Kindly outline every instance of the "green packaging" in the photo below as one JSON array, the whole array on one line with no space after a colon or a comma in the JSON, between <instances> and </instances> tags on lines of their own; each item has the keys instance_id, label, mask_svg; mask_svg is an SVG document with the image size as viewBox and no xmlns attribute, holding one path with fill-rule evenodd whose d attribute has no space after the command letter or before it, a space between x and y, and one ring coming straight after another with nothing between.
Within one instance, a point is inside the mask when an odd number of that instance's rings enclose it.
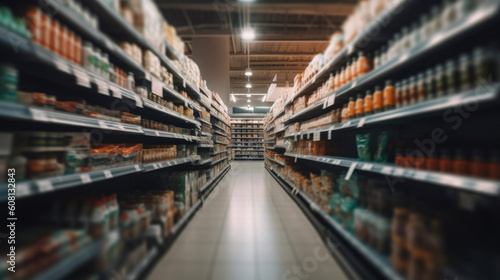
<instances>
[{"instance_id":1,"label":"green packaging","mask_svg":"<svg viewBox=\"0 0 500 280\"><path fill-rule=\"evenodd\" d=\"M356 137L356 142L358 154L358 159L361 161L371 161L370 142L371 136L368 132L367 134L357 134Z\"/></svg>"},{"instance_id":2,"label":"green packaging","mask_svg":"<svg viewBox=\"0 0 500 280\"><path fill-rule=\"evenodd\" d=\"M388 134L386 131L382 131L378 137L377 146L377 150L374 157L374 161L376 162L387 163L388 154L387 153L388 138Z\"/></svg>"}]
</instances>

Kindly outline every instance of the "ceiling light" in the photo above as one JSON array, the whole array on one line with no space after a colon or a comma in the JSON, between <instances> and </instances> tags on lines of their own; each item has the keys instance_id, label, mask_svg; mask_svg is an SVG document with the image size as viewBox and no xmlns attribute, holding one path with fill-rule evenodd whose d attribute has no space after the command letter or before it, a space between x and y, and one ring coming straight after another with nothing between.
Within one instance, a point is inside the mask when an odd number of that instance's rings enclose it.
<instances>
[{"instance_id":1,"label":"ceiling light","mask_svg":"<svg viewBox=\"0 0 500 280\"><path fill-rule=\"evenodd\" d=\"M247 94L247 97L251 97L251 94Z\"/></svg>"},{"instance_id":2,"label":"ceiling light","mask_svg":"<svg viewBox=\"0 0 500 280\"><path fill-rule=\"evenodd\" d=\"M252 101L249 99L246 101L249 103Z\"/></svg>"},{"instance_id":3,"label":"ceiling light","mask_svg":"<svg viewBox=\"0 0 500 280\"><path fill-rule=\"evenodd\" d=\"M245 71L245 76L249 76L248 77L253 75L251 68L247 68Z\"/></svg>"},{"instance_id":4,"label":"ceiling light","mask_svg":"<svg viewBox=\"0 0 500 280\"><path fill-rule=\"evenodd\" d=\"M246 88L250 89L251 87L252 89L252 84L249 82L246 83Z\"/></svg>"},{"instance_id":5,"label":"ceiling light","mask_svg":"<svg viewBox=\"0 0 500 280\"><path fill-rule=\"evenodd\" d=\"M255 39L255 31L250 27L245 27L244 29L243 27L242 33L241 35L243 40L250 41L254 39Z\"/></svg>"}]
</instances>

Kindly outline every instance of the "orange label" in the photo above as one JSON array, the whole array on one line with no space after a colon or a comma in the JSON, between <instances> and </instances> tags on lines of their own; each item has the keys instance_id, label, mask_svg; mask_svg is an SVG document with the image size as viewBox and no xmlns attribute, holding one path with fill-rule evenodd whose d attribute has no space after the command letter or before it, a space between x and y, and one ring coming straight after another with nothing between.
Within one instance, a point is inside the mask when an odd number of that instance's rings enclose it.
<instances>
[{"instance_id":1,"label":"orange label","mask_svg":"<svg viewBox=\"0 0 500 280\"><path fill-rule=\"evenodd\" d=\"M383 107L383 98L382 91L376 91L374 94L374 109L379 109Z\"/></svg>"},{"instance_id":2,"label":"orange label","mask_svg":"<svg viewBox=\"0 0 500 280\"><path fill-rule=\"evenodd\" d=\"M388 106L396 104L395 103L395 89L393 86L389 86L384 89L384 106Z\"/></svg>"},{"instance_id":3,"label":"orange label","mask_svg":"<svg viewBox=\"0 0 500 280\"><path fill-rule=\"evenodd\" d=\"M373 103L372 96L370 95L364 98L364 112L371 112L373 109Z\"/></svg>"},{"instance_id":4,"label":"orange label","mask_svg":"<svg viewBox=\"0 0 500 280\"><path fill-rule=\"evenodd\" d=\"M357 99L356 102L356 108L355 106L356 115L360 115L364 113L364 99Z\"/></svg>"}]
</instances>

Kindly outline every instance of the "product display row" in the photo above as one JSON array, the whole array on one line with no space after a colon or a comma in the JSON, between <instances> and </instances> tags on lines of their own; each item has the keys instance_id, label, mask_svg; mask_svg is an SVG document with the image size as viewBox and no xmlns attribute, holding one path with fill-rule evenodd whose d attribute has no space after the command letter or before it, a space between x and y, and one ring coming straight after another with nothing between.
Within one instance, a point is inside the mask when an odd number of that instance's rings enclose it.
<instances>
[{"instance_id":1,"label":"product display row","mask_svg":"<svg viewBox=\"0 0 500 280\"><path fill-rule=\"evenodd\" d=\"M264 120L264 138L266 142L265 163L268 170L307 213L329 233L324 236L335 244L346 242L349 248L343 247L344 253L360 275L376 275L376 279L392 279L495 278L500 274L494 263L498 257L497 248L490 241L499 231L488 226L484 217L494 217L498 212L496 205L500 191L500 180L497 175L498 133L494 132L499 119L497 114L499 69L498 40L485 35L494 28L500 9L499 1L446 1L439 3L424 1L418 5L410 1L370 1L360 1L355 11L343 25L343 30L334 34L326 51L315 57L305 71L295 77L293 93L286 94L277 100Z\"/></svg>"}]
</instances>

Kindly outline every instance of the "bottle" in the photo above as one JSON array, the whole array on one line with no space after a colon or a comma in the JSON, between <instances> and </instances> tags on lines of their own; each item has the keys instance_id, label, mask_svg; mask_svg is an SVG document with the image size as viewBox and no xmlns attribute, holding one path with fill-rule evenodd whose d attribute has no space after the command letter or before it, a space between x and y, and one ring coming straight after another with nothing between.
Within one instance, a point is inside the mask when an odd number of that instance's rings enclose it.
<instances>
[{"instance_id":1,"label":"bottle","mask_svg":"<svg viewBox=\"0 0 500 280\"><path fill-rule=\"evenodd\" d=\"M417 92L416 81L415 76L410 76L409 80L408 81L408 94L409 104L415 104L417 100Z\"/></svg>"},{"instance_id":2,"label":"bottle","mask_svg":"<svg viewBox=\"0 0 500 280\"><path fill-rule=\"evenodd\" d=\"M387 46L383 46L381 51L380 60L380 66L384 65L387 61Z\"/></svg>"},{"instance_id":3,"label":"bottle","mask_svg":"<svg viewBox=\"0 0 500 280\"><path fill-rule=\"evenodd\" d=\"M401 106L401 90L402 92L401 82L396 82L395 85L395 95L394 93L395 101L395 108L400 108Z\"/></svg>"},{"instance_id":4,"label":"bottle","mask_svg":"<svg viewBox=\"0 0 500 280\"><path fill-rule=\"evenodd\" d=\"M363 117L364 115L364 99L362 95L363 94L357 94L357 97L355 107L356 117Z\"/></svg>"},{"instance_id":5,"label":"bottle","mask_svg":"<svg viewBox=\"0 0 500 280\"><path fill-rule=\"evenodd\" d=\"M404 158L402 150L399 148L397 148L395 154L395 165L397 166L404 167Z\"/></svg>"},{"instance_id":6,"label":"bottle","mask_svg":"<svg viewBox=\"0 0 500 280\"><path fill-rule=\"evenodd\" d=\"M368 89L365 94L364 103L364 111L365 115L369 115L373 114L373 100L370 89L369 91Z\"/></svg>"},{"instance_id":7,"label":"bottle","mask_svg":"<svg viewBox=\"0 0 500 280\"><path fill-rule=\"evenodd\" d=\"M420 38L424 39L430 37L431 35L428 29L429 19L429 15L427 14L422 14L420 17Z\"/></svg>"},{"instance_id":8,"label":"bottle","mask_svg":"<svg viewBox=\"0 0 500 280\"><path fill-rule=\"evenodd\" d=\"M363 76L364 75L370 71L370 65L368 57L362 52L359 52L358 58L357 65L358 70L357 71L359 76Z\"/></svg>"},{"instance_id":9,"label":"bottle","mask_svg":"<svg viewBox=\"0 0 500 280\"><path fill-rule=\"evenodd\" d=\"M408 104L409 96L408 81L407 79L403 79L401 83L401 107L407 106Z\"/></svg>"},{"instance_id":10,"label":"bottle","mask_svg":"<svg viewBox=\"0 0 500 280\"><path fill-rule=\"evenodd\" d=\"M401 54L409 50L411 46L411 40L409 28L406 26L404 26L401 31L402 35L400 47Z\"/></svg>"},{"instance_id":11,"label":"bottle","mask_svg":"<svg viewBox=\"0 0 500 280\"><path fill-rule=\"evenodd\" d=\"M473 83L472 80L472 72L473 74L470 58L466 53L465 53L460 56L460 65L459 69L460 73L460 90L462 91L466 91L470 89Z\"/></svg>"},{"instance_id":12,"label":"bottle","mask_svg":"<svg viewBox=\"0 0 500 280\"><path fill-rule=\"evenodd\" d=\"M479 83L476 82L475 85L477 87L481 86L482 81L490 82L492 81L488 81L489 76L491 75L496 78L495 64L495 60L489 51L480 46L479 46L474 49L473 54L473 75L474 81L479 81Z\"/></svg>"},{"instance_id":13,"label":"bottle","mask_svg":"<svg viewBox=\"0 0 500 280\"><path fill-rule=\"evenodd\" d=\"M328 84L327 89L328 92L334 89L335 87L333 72L332 74L331 72L327 83Z\"/></svg>"},{"instance_id":14,"label":"bottle","mask_svg":"<svg viewBox=\"0 0 500 280\"><path fill-rule=\"evenodd\" d=\"M348 104L344 104L341 112L341 118L342 122L343 122L349 119L349 115Z\"/></svg>"},{"instance_id":15,"label":"bottle","mask_svg":"<svg viewBox=\"0 0 500 280\"><path fill-rule=\"evenodd\" d=\"M57 20L53 20L51 23L50 36L50 49L53 53L60 54L60 25L58 21Z\"/></svg>"},{"instance_id":16,"label":"bottle","mask_svg":"<svg viewBox=\"0 0 500 280\"><path fill-rule=\"evenodd\" d=\"M335 90L339 88L340 86L340 72L338 71L336 71L334 78L334 88Z\"/></svg>"},{"instance_id":17,"label":"bottle","mask_svg":"<svg viewBox=\"0 0 500 280\"><path fill-rule=\"evenodd\" d=\"M376 113L383 112L383 95L382 90L380 86L376 86L375 89L375 91L373 95L373 104L374 112Z\"/></svg>"},{"instance_id":18,"label":"bottle","mask_svg":"<svg viewBox=\"0 0 500 280\"><path fill-rule=\"evenodd\" d=\"M439 168L439 170L440 172L451 173L453 172L453 162L451 158L451 152L449 149L445 148L443 148L440 153Z\"/></svg>"},{"instance_id":19,"label":"bottle","mask_svg":"<svg viewBox=\"0 0 500 280\"><path fill-rule=\"evenodd\" d=\"M423 101L426 99L425 84L425 76L423 72L422 72L418 74L417 79L417 94L418 102L422 102Z\"/></svg>"},{"instance_id":20,"label":"bottle","mask_svg":"<svg viewBox=\"0 0 500 280\"><path fill-rule=\"evenodd\" d=\"M82 53L82 48L81 37L77 36L76 36L74 38L74 46L75 62L77 65L81 65L85 62L83 62Z\"/></svg>"},{"instance_id":21,"label":"bottle","mask_svg":"<svg viewBox=\"0 0 500 280\"><path fill-rule=\"evenodd\" d=\"M352 75L351 70L351 64L350 60L347 64L346 68L345 69L345 82L346 84L350 82L352 78L351 73Z\"/></svg>"},{"instance_id":22,"label":"bottle","mask_svg":"<svg viewBox=\"0 0 500 280\"><path fill-rule=\"evenodd\" d=\"M444 9L443 10L441 22L442 22L442 27L445 28L455 22L457 14L456 7L455 3L454 2L453 4L451 0L444 0L442 5Z\"/></svg>"},{"instance_id":23,"label":"bottle","mask_svg":"<svg viewBox=\"0 0 500 280\"><path fill-rule=\"evenodd\" d=\"M438 5L434 5L431 9L431 22L430 24L431 28L431 32L434 34L438 32L442 29L442 19L440 15L441 11L440 7Z\"/></svg>"},{"instance_id":24,"label":"bottle","mask_svg":"<svg viewBox=\"0 0 500 280\"><path fill-rule=\"evenodd\" d=\"M444 86L446 82L444 73L443 66L442 64L438 64L435 68L435 73L436 97L440 97L444 96L445 90Z\"/></svg>"},{"instance_id":25,"label":"bottle","mask_svg":"<svg viewBox=\"0 0 500 280\"><path fill-rule=\"evenodd\" d=\"M353 80L357 79L359 73L358 70L358 65L357 60L356 58L352 58L351 65L351 80Z\"/></svg>"},{"instance_id":26,"label":"bottle","mask_svg":"<svg viewBox=\"0 0 500 280\"><path fill-rule=\"evenodd\" d=\"M346 74L345 67L341 67L339 78L339 87L343 86L346 82Z\"/></svg>"},{"instance_id":27,"label":"bottle","mask_svg":"<svg viewBox=\"0 0 500 280\"><path fill-rule=\"evenodd\" d=\"M459 148L455 150L455 157L453 163L453 173L461 175L469 175L471 170L471 168L469 162L466 158L466 155L464 150Z\"/></svg>"},{"instance_id":28,"label":"bottle","mask_svg":"<svg viewBox=\"0 0 500 280\"><path fill-rule=\"evenodd\" d=\"M387 80L385 84L385 87L383 93L383 103L384 109L385 111L394 109L395 107L395 88L392 82L392 80Z\"/></svg>"},{"instance_id":29,"label":"bottle","mask_svg":"<svg viewBox=\"0 0 500 280\"><path fill-rule=\"evenodd\" d=\"M111 63L110 62L108 72L109 80L110 82L117 83L116 73L115 72L115 68L113 64Z\"/></svg>"},{"instance_id":30,"label":"bottle","mask_svg":"<svg viewBox=\"0 0 500 280\"><path fill-rule=\"evenodd\" d=\"M109 67L110 69L109 61L109 55L106 53L104 53L103 56L103 78L106 78L104 79L109 80Z\"/></svg>"},{"instance_id":31,"label":"bottle","mask_svg":"<svg viewBox=\"0 0 500 280\"><path fill-rule=\"evenodd\" d=\"M127 88L130 90L135 92L135 83L134 74L131 72L128 73L127 82Z\"/></svg>"},{"instance_id":32,"label":"bottle","mask_svg":"<svg viewBox=\"0 0 500 280\"><path fill-rule=\"evenodd\" d=\"M374 66L374 70L375 69L380 67L380 51L378 50L376 51L375 52L373 62Z\"/></svg>"},{"instance_id":33,"label":"bottle","mask_svg":"<svg viewBox=\"0 0 500 280\"><path fill-rule=\"evenodd\" d=\"M101 49L95 48L95 54L94 63L93 68L94 66L94 72L96 75L103 76L102 69L102 54L100 50Z\"/></svg>"},{"instance_id":34,"label":"bottle","mask_svg":"<svg viewBox=\"0 0 500 280\"><path fill-rule=\"evenodd\" d=\"M86 40L83 44L82 52L83 52L82 56L83 60L83 67L88 70L92 72L93 72L94 54L93 47L91 43L87 41Z\"/></svg>"},{"instance_id":35,"label":"bottle","mask_svg":"<svg viewBox=\"0 0 500 280\"><path fill-rule=\"evenodd\" d=\"M475 149L473 150L472 157L471 166L470 164L471 175L477 177L484 178L488 177L488 165L485 160L484 155L481 149Z\"/></svg>"},{"instance_id":36,"label":"bottle","mask_svg":"<svg viewBox=\"0 0 500 280\"><path fill-rule=\"evenodd\" d=\"M458 80L458 73L457 68L453 59L449 59L446 63L446 74L445 72L446 80L446 84L445 86L446 90L446 94L449 95L456 93L459 91L457 80Z\"/></svg>"},{"instance_id":37,"label":"bottle","mask_svg":"<svg viewBox=\"0 0 500 280\"><path fill-rule=\"evenodd\" d=\"M0 100L4 101L17 102L18 78L18 70L10 64L0 64Z\"/></svg>"},{"instance_id":38,"label":"bottle","mask_svg":"<svg viewBox=\"0 0 500 280\"><path fill-rule=\"evenodd\" d=\"M356 106L355 102L354 97L350 97L349 99L348 108L348 119L354 119L356 116Z\"/></svg>"},{"instance_id":39,"label":"bottle","mask_svg":"<svg viewBox=\"0 0 500 280\"><path fill-rule=\"evenodd\" d=\"M89 235L90 235L95 238L101 237L104 235L105 227L105 215L103 207L103 203L102 200L95 200L92 207L89 228Z\"/></svg>"},{"instance_id":40,"label":"bottle","mask_svg":"<svg viewBox=\"0 0 500 280\"><path fill-rule=\"evenodd\" d=\"M427 99L433 99L435 96L435 81L433 68L432 70L431 68L426 71L426 95Z\"/></svg>"},{"instance_id":41,"label":"bottle","mask_svg":"<svg viewBox=\"0 0 500 280\"><path fill-rule=\"evenodd\" d=\"M432 171L438 171L440 170L440 166L439 165L440 159L437 158L436 153L437 152L433 151L426 157L425 169Z\"/></svg>"},{"instance_id":42,"label":"bottle","mask_svg":"<svg viewBox=\"0 0 500 280\"><path fill-rule=\"evenodd\" d=\"M414 22L411 27L410 40L410 45L409 47L410 49L415 47L420 43L421 39L419 30L419 26L417 22Z\"/></svg>"}]
</instances>

